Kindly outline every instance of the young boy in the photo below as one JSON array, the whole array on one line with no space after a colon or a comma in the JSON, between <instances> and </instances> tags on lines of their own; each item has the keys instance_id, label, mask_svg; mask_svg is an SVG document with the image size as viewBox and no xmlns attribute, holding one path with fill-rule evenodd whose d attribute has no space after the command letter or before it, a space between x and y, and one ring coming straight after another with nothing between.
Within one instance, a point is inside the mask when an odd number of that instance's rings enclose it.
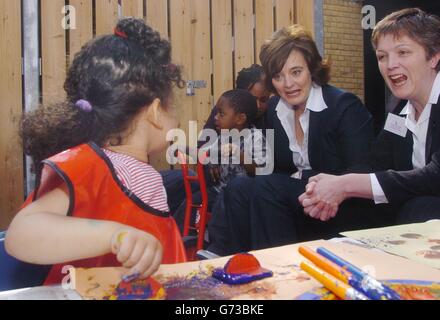
<instances>
[{"instance_id":1,"label":"young boy","mask_svg":"<svg viewBox=\"0 0 440 320\"><path fill-rule=\"evenodd\" d=\"M212 218L208 226L208 231L210 239L214 237L222 237L226 235L223 218L224 214L223 190L229 181L235 177L247 175L251 176L255 175L257 167L265 163L267 156L265 139L261 130L255 128L254 123L257 117L258 110L256 98L246 90L238 89L225 92L219 99L217 103L217 112L214 119L216 130L222 134L214 141L207 143L199 149L207 152L210 160L208 167L213 177L213 184L208 187L208 207L212 214ZM186 203L184 201L174 216L180 228L183 229L183 225ZM197 218L197 213L194 209L191 219L192 224ZM199 192L193 195L195 203L201 198Z\"/></svg>"}]
</instances>

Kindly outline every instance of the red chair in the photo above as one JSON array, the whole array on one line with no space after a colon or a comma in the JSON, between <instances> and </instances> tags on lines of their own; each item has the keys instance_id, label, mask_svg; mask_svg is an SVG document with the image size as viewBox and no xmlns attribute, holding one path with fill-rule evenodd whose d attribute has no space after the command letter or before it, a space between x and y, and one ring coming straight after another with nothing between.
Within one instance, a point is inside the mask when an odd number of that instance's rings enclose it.
<instances>
[{"instance_id":1,"label":"red chair","mask_svg":"<svg viewBox=\"0 0 440 320\"><path fill-rule=\"evenodd\" d=\"M196 175L189 175L189 168L186 155L180 152L178 154L181 166L184 182L186 196L185 219L184 217L183 239L186 249L188 260L193 261L197 260L196 255L197 251L202 250L204 246L205 239L206 226L212 214L208 210L208 196L205 176L204 167L202 163L207 156L207 153L203 154L200 158L197 159L196 171ZM191 186L191 182L196 182L199 184L201 195L201 203L197 204L193 202L193 198ZM198 213L198 218L196 218L195 224L191 225L191 217L192 209L197 209ZM195 235L190 234L191 230L195 231Z\"/></svg>"}]
</instances>

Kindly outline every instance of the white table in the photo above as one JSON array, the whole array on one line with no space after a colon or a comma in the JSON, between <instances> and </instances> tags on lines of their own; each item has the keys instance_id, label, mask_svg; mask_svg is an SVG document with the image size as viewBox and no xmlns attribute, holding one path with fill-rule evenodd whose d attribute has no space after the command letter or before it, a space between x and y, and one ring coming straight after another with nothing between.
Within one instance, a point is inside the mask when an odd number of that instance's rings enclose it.
<instances>
[{"instance_id":1,"label":"white table","mask_svg":"<svg viewBox=\"0 0 440 320\"><path fill-rule=\"evenodd\" d=\"M27 288L0 292L0 300L82 300L80 295L77 294L76 291L69 289L63 289L61 285L59 286L46 286Z\"/></svg>"}]
</instances>

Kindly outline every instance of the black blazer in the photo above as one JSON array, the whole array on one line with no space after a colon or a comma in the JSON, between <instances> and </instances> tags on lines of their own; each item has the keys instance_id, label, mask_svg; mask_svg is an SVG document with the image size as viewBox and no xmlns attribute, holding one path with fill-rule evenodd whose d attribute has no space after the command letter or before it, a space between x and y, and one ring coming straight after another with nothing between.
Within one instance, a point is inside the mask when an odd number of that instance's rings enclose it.
<instances>
[{"instance_id":1,"label":"black blazer","mask_svg":"<svg viewBox=\"0 0 440 320\"><path fill-rule=\"evenodd\" d=\"M432 106L427 135L426 150L426 160L427 166L421 169L414 170L412 163L413 143L413 137L409 129L405 138L384 130L380 133L377 140L374 144L372 154L373 157L371 163L373 170L378 171L376 175L381 186L390 204L391 203L400 204L416 196L440 196L440 98L436 105ZM396 108L393 113L398 115L408 101L402 101Z\"/></svg>"},{"instance_id":2,"label":"black blazer","mask_svg":"<svg viewBox=\"0 0 440 320\"><path fill-rule=\"evenodd\" d=\"M303 180L319 173L340 174L347 172L356 172L366 170L360 163L366 163L374 136L372 116L359 99L355 95L326 84L323 88L323 98L328 108L320 112L311 112L309 126L309 138L308 147L309 159L312 169L303 172ZM281 97L274 97L269 100L267 115L267 129L274 129L274 154L275 159L274 172L291 175L298 171L293 162L293 154L289 147L288 137L277 115L276 107Z\"/></svg>"}]
</instances>

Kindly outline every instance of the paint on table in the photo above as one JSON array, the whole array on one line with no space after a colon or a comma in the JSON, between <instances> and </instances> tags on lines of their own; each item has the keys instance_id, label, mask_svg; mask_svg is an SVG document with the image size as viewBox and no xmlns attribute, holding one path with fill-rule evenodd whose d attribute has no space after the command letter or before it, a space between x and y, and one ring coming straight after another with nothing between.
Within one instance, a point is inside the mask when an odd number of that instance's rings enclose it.
<instances>
[{"instance_id":1,"label":"paint on table","mask_svg":"<svg viewBox=\"0 0 440 320\"><path fill-rule=\"evenodd\" d=\"M425 281L409 280L385 280L384 283L388 286L394 290L401 296L403 300L440 300L440 283L436 282ZM302 294L295 299L297 300L337 300L337 297L325 288L322 287Z\"/></svg>"},{"instance_id":2,"label":"paint on table","mask_svg":"<svg viewBox=\"0 0 440 320\"><path fill-rule=\"evenodd\" d=\"M109 296L104 296L104 300L146 300L148 299L153 300L157 300L165 298L165 291L161 284L151 277L146 279L137 279L130 281L121 281L117 287L113 291Z\"/></svg>"},{"instance_id":3,"label":"paint on table","mask_svg":"<svg viewBox=\"0 0 440 320\"><path fill-rule=\"evenodd\" d=\"M121 273L123 272L121 268L104 268L76 269L77 287L76 289L81 296L86 299L123 300L223 300L236 299L244 296L248 299L273 299L277 294L277 284L262 280L251 283L240 285L230 285L212 277L214 266L207 264L200 264L197 268L186 274L170 273L157 273L154 278L144 279L138 279L127 282L121 280ZM288 268L290 272L289 278L292 278L292 273L296 274L295 270L289 267L281 269L286 273ZM308 280L308 278L298 275L298 282L302 282ZM97 276L83 276L88 273L93 273ZM281 278L286 278L286 275L280 275Z\"/></svg>"},{"instance_id":4,"label":"paint on table","mask_svg":"<svg viewBox=\"0 0 440 320\"><path fill-rule=\"evenodd\" d=\"M299 265L304 258L298 253L299 244L284 246L251 252L264 267L272 271L274 276L246 284L233 286L224 283L211 277L214 268L224 267L230 257L225 257L217 259L176 264L162 264L153 276L156 281L160 283L166 294L159 299L222 299L241 300L260 299L291 300L305 292L311 291L322 286L299 268ZM314 249L321 247L325 247L336 254L362 268L367 267L377 279L415 279L429 281L440 281L440 271L401 257L344 243L334 243L320 240L302 244ZM121 282L122 276L129 271L121 267L102 267L98 268L74 268L69 271L72 288L84 299L88 300L109 298ZM426 250L438 244L431 242ZM431 237L428 239L439 239L439 237ZM417 292L413 290L413 295Z\"/></svg>"},{"instance_id":5,"label":"paint on table","mask_svg":"<svg viewBox=\"0 0 440 320\"><path fill-rule=\"evenodd\" d=\"M440 220L435 220L423 223L412 224L365 230L341 233L346 237L358 240L370 246L380 249L389 253L395 254L409 259L435 268L440 269Z\"/></svg>"},{"instance_id":6,"label":"paint on table","mask_svg":"<svg viewBox=\"0 0 440 320\"><path fill-rule=\"evenodd\" d=\"M211 270L200 270L186 276L172 275L158 277L166 292L166 300L230 300L244 295L249 297L249 299L271 299L277 292L276 286L272 283L265 281L258 281L253 283L240 285L230 285L212 277L212 267Z\"/></svg>"}]
</instances>

